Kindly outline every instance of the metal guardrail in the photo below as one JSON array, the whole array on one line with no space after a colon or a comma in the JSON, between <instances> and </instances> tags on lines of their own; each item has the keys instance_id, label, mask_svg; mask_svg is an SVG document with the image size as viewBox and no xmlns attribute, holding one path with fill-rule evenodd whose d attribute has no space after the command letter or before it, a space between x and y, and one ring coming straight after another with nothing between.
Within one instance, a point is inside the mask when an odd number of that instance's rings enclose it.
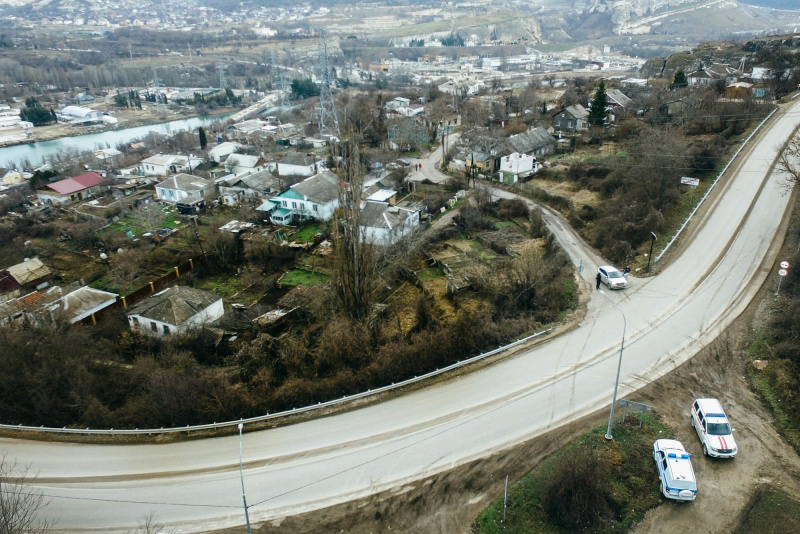
<instances>
[{"instance_id":1,"label":"metal guardrail","mask_svg":"<svg viewBox=\"0 0 800 534\"><path fill-rule=\"evenodd\" d=\"M654 265L657 264L663 255L676 240L705 200L712 191L719 180L725 173L744 147L748 144L752 137L758 132L765 122L771 118L779 108L774 108L761 122L745 140L736 151L725 166L720 172L711 185L692 211L687 217L676 233L661 251L654 259Z\"/></svg>"},{"instance_id":2,"label":"metal guardrail","mask_svg":"<svg viewBox=\"0 0 800 534\"><path fill-rule=\"evenodd\" d=\"M517 340L509 344L458 362L444 368L410 379L371 390L305 407L254 417L217 423L179 427L140 429L84 429L63 427L59 428L0 424L0 429L9 430L69 434L110 435L131 435L162 434L211 430L234 426L241 424L261 422L334 406L347 402L383 393L420 382L459 368L504 351L513 348L552 331L553 326L545 330Z\"/></svg>"}]
</instances>

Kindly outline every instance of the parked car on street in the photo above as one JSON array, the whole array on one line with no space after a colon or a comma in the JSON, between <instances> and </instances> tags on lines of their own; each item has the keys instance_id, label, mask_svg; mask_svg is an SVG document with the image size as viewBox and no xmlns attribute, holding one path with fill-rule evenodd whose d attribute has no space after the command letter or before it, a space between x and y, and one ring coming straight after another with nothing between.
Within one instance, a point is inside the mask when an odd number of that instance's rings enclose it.
<instances>
[{"instance_id":1,"label":"parked car on street","mask_svg":"<svg viewBox=\"0 0 800 534\"><path fill-rule=\"evenodd\" d=\"M619 270L614 267L609 265L605 265L600 267L598 271L602 282L610 289L621 289L627 287L627 280Z\"/></svg>"},{"instance_id":2,"label":"parked car on street","mask_svg":"<svg viewBox=\"0 0 800 534\"><path fill-rule=\"evenodd\" d=\"M734 458L739 451L732 435L732 429L719 401L712 398L699 398L692 403L691 414L691 423L697 433L702 445L704 455L723 458Z\"/></svg>"},{"instance_id":3,"label":"parked car on street","mask_svg":"<svg viewBox=\"0 0 800 534\"><path fill-rule=\"evenodd\" d=\"M695 475L693 470L689 453L685 449L680 441L668 439L659 439L654 442L653 456L660 480L660 491L667 498L682 501L692 501L696 499L697 489Z\"/></svg>"}]
</instances>

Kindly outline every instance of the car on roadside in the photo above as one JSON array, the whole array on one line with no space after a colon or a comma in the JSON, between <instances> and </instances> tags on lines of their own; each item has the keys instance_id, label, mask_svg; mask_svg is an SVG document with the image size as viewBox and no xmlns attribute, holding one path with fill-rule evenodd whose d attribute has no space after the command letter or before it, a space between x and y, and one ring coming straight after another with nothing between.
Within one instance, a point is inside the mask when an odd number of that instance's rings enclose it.
<instances>
[{"instance_id":1,"label":"car on roadside","mask_svg":"<svg viewBox=\"0 0 800 534\"><path fill-rule=\"evenodd\" d=\"M406 159L401 158L396 161L405 166L407 167L411 165L411 162Z\"/></svg>"},{"instance_id":2,"label":"car on roadside","mask_svg":"<svg viewBox=\"0 0 800 534\"><path fill-rule=\"evenodd\" d=\"M692 402L690 422L697 433L702 445L703 453L707 456L722 458L734 458L738 452L738 448L732 434L732 429L719 400L712 398L698 398Z\"/></svg>"},{"instance_id":3,"label":"car on roadside","mask_svg":"<svg viewBox=\"0 0 800 534\"><path fill-rule=\"evenodd\" d=\"M657 469L660 481L660 491L667 498L684 502L696 500L697 488L695 474L692 467L690 455L679 441L670 439L659 439L654 442L653 451L653 456Z\"/></svg>"},{"instance_id":4,"label":"car on roadside","mask_svg":"<svg viewBox=\"0 0 800 534\"><path fill-rule=\"evenodd\" d=\"M609 265L599 267L598 272L600 274L601 280L609 289L622 289L627 287L627 280L621 271L614 267Z\"/></svg>"}]
</instances>

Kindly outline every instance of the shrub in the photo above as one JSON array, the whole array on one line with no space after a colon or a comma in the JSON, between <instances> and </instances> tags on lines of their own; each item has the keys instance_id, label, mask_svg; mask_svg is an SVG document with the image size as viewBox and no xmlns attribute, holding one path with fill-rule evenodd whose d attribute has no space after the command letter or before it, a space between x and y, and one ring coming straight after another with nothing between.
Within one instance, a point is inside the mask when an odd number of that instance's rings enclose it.
<instances>
[{"instance_id":1,"label":"shrub","mask_svg":"<svg viewBox=\"0 0 800 534\"><path fill-rule=\"evenodd\" d=\"M585 529L594 525L600 521L613 517L613 503L608 482L608 470L595 451L585 445L580 445L559 458L555 465L542 500L543 507L555 524L567 529Z\"/></svg>"}]
</instances>

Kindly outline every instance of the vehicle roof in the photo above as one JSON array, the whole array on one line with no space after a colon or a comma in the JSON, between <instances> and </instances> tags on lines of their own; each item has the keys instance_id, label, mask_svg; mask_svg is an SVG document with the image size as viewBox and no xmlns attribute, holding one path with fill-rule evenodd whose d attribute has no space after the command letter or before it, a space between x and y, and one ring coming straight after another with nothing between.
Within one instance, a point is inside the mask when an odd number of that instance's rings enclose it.
<instances>
[{"instance_id":1,"label":"vehicle roof","mask_svg":"<svg viewBox=\"0 0 800 534\"><path fill-rule=\"evenodd\" d=\"M690 458L690 454L686 452L681 442L669 439L659 439L654 444L656 449L664 452L667 458L667 463L669 475L673 482L677 481L691 485L696 482Z\"/></svg>"},{"instance_id":2,"label":"vehicle roof","mask_svg":"<svg viewBox=\"0 0 800 534\"><path fill-rule=\"evenodd\" d=\"M610 265L603 265L599 267L599 269L610 270L619 270L615 267Z\"/></svg>"},{"instance_id":3,"label":"vehicle roof","mask_svg":"<svg viewBox=\"0 0 800 534\"><path fill-rule=\"evenodd\" d=\"M726 418L725 414L720 402L716 399L712 398L699 398L695 400L699 405L705 414L706 418Z\"/></svg>"},{"instance_id":4,"label":"vehicle roof","mask_svg":"<svg viewBox=\"0 0 800 534\"><path fill-rule=\"evenodd\" d=\"M654 444L656 449L661 450L666 452L668 450L681 451L685 452L685 448L680 441L671 439L658 439Z\"/></svg>"}]
</instances>

